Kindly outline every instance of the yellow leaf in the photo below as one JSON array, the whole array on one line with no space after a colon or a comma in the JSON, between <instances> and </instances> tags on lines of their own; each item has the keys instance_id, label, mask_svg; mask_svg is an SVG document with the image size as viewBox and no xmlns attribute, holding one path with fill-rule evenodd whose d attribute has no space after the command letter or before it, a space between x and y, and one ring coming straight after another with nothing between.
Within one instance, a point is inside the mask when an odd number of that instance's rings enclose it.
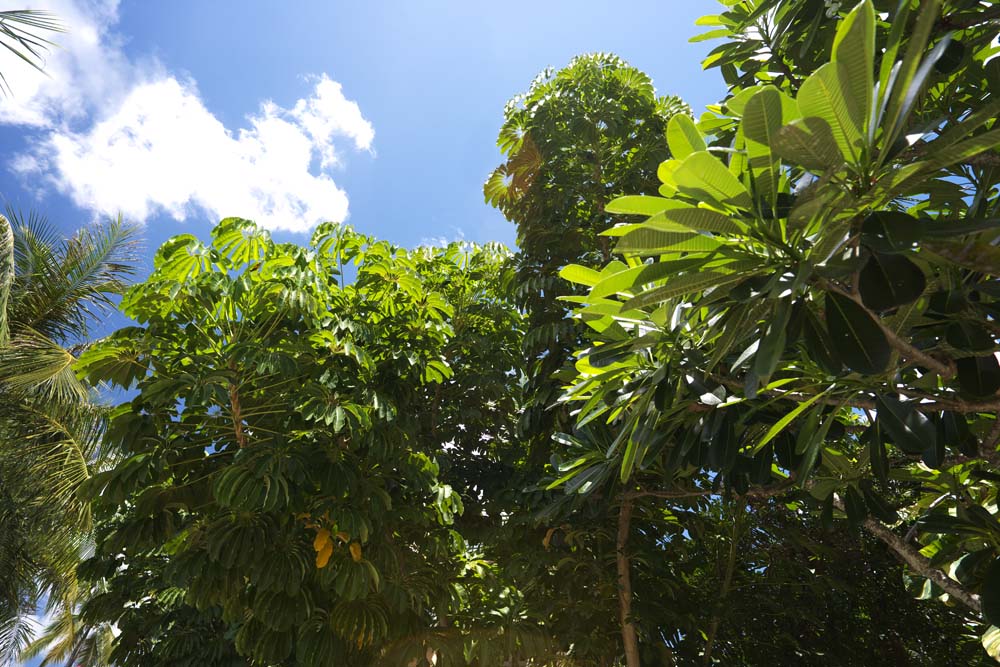
<instances>
[{"instance_id":1,"label":"yellow leaf","mask_svg":"<svg viewBox=\"0 0 1000 667\"><path fill-rule=\"evenodd\" d=\"M317 533L313 543L314 550L317 552L321 552L325 548L328 543L332 551L332 546L330 537L331 535L329 530L325 528L321 528Z\"/></svg>"},{"instance_id":2,"label":"yellow leaf","mask_svg":"<svg viewBox=\"0 0 1000 667\"><path fill-rule=\"evenodd\" d=\"M343 531L340 531L336 533L336 535L342 542L346 543L350 541L350 537L349 534Z\"/></svg>"},{"instance_id":3,"label":"yellow leaf","mask_svg":"<svg viewBox=\"0 0 1000 667\"><path fill-rule=\"evenodd\" d=\"M361 545L357 542L352 542L349 547L352 558L355 562L360 562L362 558L362 549Z\"/></svg>"},{"instance_id":4,"label":"yellow leaf","mask_svg":"<svg viewBox=\"0 0 1000 667\"><path fill-rule=\"evenodd\" d=\"M321 550L317 553L316 560L316 567L320 569L324 568L327 564L333 552L333 543L328 538Z\"/></svg>"}]
</instances>

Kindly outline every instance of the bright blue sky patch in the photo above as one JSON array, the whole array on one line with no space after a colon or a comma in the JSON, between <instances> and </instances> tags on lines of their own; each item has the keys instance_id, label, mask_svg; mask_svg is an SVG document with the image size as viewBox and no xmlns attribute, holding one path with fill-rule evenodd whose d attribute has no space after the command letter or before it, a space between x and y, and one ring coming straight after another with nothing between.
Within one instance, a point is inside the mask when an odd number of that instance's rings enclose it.
<instances>
[{"instance_id":1,"label":"bright blue sky patch","mask_svg":"<svg viewBox=\"0 0 1000 667\"><path fill-rule=\"evenodd\" d=\"M576 53L612 50L652 76L659 92L681 95L697 110L721 97L723 89L717 72L701 72L699 61L712 45L686 43L698 31L693 20L719 6L708 0L595 3L514 0L500 4L460 2L191 2L147 3L98 0L33 0L2 3L57 11L70 29L47 61L48 80L7 59L0 60L14 93L0 102L0 147L8 158L0 180L0 191L7 203L44 213L67 229L116 212L146 224L149 252L168 236L182 231L204 236L213 221L232 215L254 219L289 239L302 238L320 221L345 218L359 229L405 245L453 239L514 241L514 228L482 201L481 184L500 158L494 144L504 104L546 66L564 66Z\"/></svg>"}]
</instances>

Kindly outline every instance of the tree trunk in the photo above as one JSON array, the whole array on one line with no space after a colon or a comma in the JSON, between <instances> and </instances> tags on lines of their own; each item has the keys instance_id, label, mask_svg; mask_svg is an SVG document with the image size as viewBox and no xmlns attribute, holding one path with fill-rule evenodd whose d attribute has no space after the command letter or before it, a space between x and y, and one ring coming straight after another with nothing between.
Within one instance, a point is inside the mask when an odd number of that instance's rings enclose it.
<instances>
[{"instance_id":1,"label":"tree trunk","mask_svg":"<svg viewBox=\"0 0 1000 667\"><path fill-rule=\"evenodd\" d=\"M619 517L616 547L617 551L616 556L618 579L618 592L620 612L621 631L625 654L627 667L640 667L638 642L636 628L631 619L632 591L630 572L630 561L626 550L630 529L632 513L632 500L627 494L623 494Z\"/></svg>"}]
</instances>

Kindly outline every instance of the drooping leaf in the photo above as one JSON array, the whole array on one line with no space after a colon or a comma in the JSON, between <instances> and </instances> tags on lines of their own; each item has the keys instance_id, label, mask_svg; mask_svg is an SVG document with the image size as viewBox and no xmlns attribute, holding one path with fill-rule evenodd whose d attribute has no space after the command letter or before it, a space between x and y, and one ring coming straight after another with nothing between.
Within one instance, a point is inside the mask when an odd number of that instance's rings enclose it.
<instances>
[{"instance_id":1,"label":"drooping leaf","mask_svg":"<svg viewBox=\"0 0 1000 667\"><path fill-rule=\"evenodd\" d=\"M667 140L672 156L676 159L682 159L695 152L707 150L706 143L690 117L685 114L676 114L669 120L667 128Z\"/></svg>"},{"instance_id":2,"label":"drooping leaf","mask_svg":"<svg viewBox=\"0 0 1000 667\"><path fill-rule=\"evenodd\" d=\"M879 374L887 368L891 354L891 349L884 333L875 318L851 298L830 291L826 295L826 306L825 311L828 331L841 359L850 369L863 374Z\"/></svg>"},{"instance_id":3,"label":"drooping leaf","mask_svg":"<svg viewBox=\"0 0 1000 667\"><path fill-rule=\"evenodd\" d=\"M905 402L895 397L887 395L880 395L876 397L877 415L876 420L880 430L889 436L897 447L910 454L921 454L936 443L936 429L932 422L910 402Z\"/></svg>"},{"instance_id":4,"label":"drooping leaf","mask_svg":"<svg viewBox=\"0 0 1000 667\"><path fill-rule=\"evenodd\" d=\"M993 396L1000 388L1000 364L994 354L986 356L967 357L956 360L956 364L959 382L963 391L975 397L982 397Z\"/></svg>"},{"instance_id":5,"label":"drooping leaf","mask_svg":"<svg viewBox=\"0 0 1000 667\"><path fill-rule=\"evenodd\" d=\"M718 206L745 209L751 208L753 203L749 194L740 181L715 157L707 151L701 151L690 154L672 174L678 191L697 200L713 202Z\"/></svg>"},{"instance_id":6,"label":"drooping leaf","mask_svg":"<svg viewBox=\"0 0 1000 667\"><path fill-rule=\"evenodd\" d=\"M867 107L863 106L865 99L856 99L852 93L853 86L850 80L850 73L843 62L831 62L821 66L808 77L802 85L796 99L803 117L813 117L822 121L828 126L844 161L854 165L859 165L864 149L864 131Z\"/></svg>"},{"instance_id":7,"label":"drooping leaf","mask_svg":"<svg viewBox=\"0 0 1000 667\"><path fill-rule=\"evenodd\" d=\"M865 306L875 311L883 311L913 302L921 296L926 288L926 279L923 272L916 264L903 255L872 253L859 276L858 289Z\"/></svg>"},{"instance_id":8,"label":"drooping leaf","mask_svg":"<svg viewBox=\"0 0 1000 667\"><path fill-rule=\"evenodd\" d=\"M1000 558L997 558L987 569L980 588L980 594L983 612L983 615L987 621L993 625L1000 625Z\"/></svg>"}]
</instances>

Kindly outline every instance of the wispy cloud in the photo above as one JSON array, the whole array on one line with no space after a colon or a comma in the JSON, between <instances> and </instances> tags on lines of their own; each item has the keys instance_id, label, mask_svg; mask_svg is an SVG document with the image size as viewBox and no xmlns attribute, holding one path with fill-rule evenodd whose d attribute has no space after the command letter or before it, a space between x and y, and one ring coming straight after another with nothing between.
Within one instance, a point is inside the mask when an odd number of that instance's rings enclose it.
<instances>
[{"instance_id":1,"label":"wispy cloud","mask_svg":"<svg viewBox=\"0 0 1000 667\"><path fill-rule=\"evenodd\" d=\"M83 33L52 56L53 79L40 80L22 67L10 86L19 92L16 101L0 101L0 122L35 126L43 130L42 140L28 153L17 156L8 164L14 172L67 194L78 206L99 213L121 212L128 218L141 222L163 212L179 221L193 216L253 218L268 228L304 232L325 220L345 220L348 214L348 195L335 183L331 169L342 166L344 150L372 151L374 130L356 102L346 98L340 84L324 74L313 78L311 93L288 108L266 100L241 129L229 130L202 102L195 82L165 71L157 64L137 65L126 60L111 32L117 16L115 2L64 2L53 10L74 21L74 34ZM88 66L107 70L107 77L96 76L92 71L82 74ZM80 40L91 46L76 49Z\"/></svg>"}]
</instances>

